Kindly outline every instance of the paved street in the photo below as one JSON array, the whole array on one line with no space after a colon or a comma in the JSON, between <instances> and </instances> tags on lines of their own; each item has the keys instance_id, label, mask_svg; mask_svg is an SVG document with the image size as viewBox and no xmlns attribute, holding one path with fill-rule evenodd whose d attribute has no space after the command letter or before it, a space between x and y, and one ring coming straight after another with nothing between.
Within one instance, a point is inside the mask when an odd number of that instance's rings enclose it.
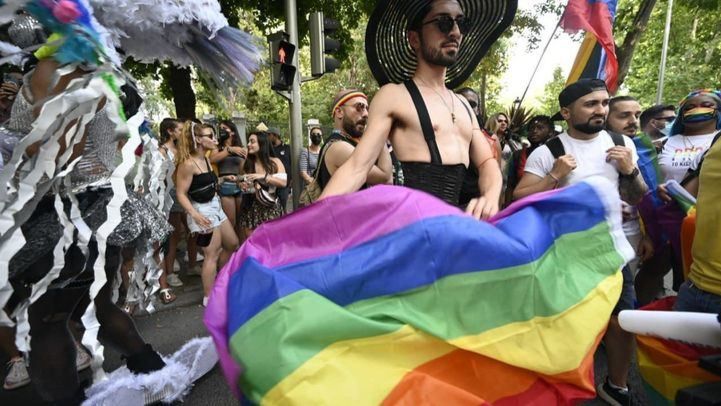
<instances>
[{"instance_id":1,"label":"paved street","mask_svg":"<svg viewBox=\"0 0 721 406\"><path fill-rule=\"evenodd\" d=\"M149 316L136 318L136 323L144 338L163 354L172 353L191 338L207 335L202 320L203 309L199 304L203 298L199 277L184 277L185 287L177 290L178 300L169 306L158 304L159 312ZM188 406L203 405L224 406L237 404L227 387L220 371L217 367L198 382L184 402ZM11 391L5 391L0 388L0 405L34 405L40 403L31 386ZM119 353L107 349L105 367L109 372L122 364ZM639 382L638 375L635 371L632 375L632 385L635 395L634 404L641 405L646 404ZM601 348L596 355L596 377L597 381L605 377L605 354ZM594 405L604 405L604 402L596 400L587 404ZM81 379L90 379L89 372L81 374Z\"/></svg>"}]
</instances>

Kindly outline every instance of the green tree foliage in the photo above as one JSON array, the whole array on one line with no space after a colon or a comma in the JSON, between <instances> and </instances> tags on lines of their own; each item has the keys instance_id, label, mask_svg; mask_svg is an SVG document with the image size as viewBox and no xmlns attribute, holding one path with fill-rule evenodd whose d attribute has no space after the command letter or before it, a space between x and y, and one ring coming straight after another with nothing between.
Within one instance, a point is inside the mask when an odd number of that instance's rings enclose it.
<instances>
[{"instance_id":1,"label":"green tree foliage","mask_svg":"<svg viewBox=\"0 0 721 406\"><path fill-rule=\"evenodd\" d=\"M692 90L697 88L721 86L721 18L721 0L682 0L674 2L673 16L669 47L664 94L664 100L668 103L675 103ZM625 85L631 94L639 98L645 106L653 104L656 95L667 4L667 0L660 0L649 22L648 28L638 44Z\"/></svg>"},{"instance_id":2,"label":"green tree foliage","mask_svg":"<svg viewBox=\"0 0 721 406\"><path fill-rule=\"evenodd\" d=\"M544 88L544 92L541 98L541 105L538 110L538 114L544 114L552 117L559 109L558 96L565 86L566 78L561 67L556 67L553 72L553 79L547 83Z\"/></svg>"}]
</instances>

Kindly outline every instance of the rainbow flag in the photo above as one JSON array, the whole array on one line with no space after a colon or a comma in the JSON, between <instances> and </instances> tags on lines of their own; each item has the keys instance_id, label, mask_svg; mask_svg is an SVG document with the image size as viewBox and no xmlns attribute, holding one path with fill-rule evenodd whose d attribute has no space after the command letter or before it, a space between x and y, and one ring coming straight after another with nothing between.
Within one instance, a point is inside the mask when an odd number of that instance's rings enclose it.
<instances>
[{"instance_id":1,"label":"rainbow flag","mask_svg":"<svg viewBox=\"0 0 721 406\"><path fill-rule=\"evenodd\" d=\"M695 210L696 202L696 198L683 188L676 180L671 180L666 183L666 187L670 196L671 196L678 205L681 210L687 215Z\"/></svg>"},{"instance_id":2,"label":"rainbow flag","mask_svg":"<svg viewBox=\"0 0 721 406\"><path fill-rule=\"evenodd\" d=\"M583 30L586 34L568 78L567 84L573 83L582 78L598 78L606 82L610 92L614 95L618 87L618 66L613 29L616 14L617 0L569 0L560 23L566 32L574 33Z\"/></svg>"},{"instance_id":3,"label":"rainbow flag","mask_svg":"<svg viewBox=\"0 0 721 406\"><path fill-rule=\"evenodd\" d=\"M637 352L639 368L649 403L653 405L674 405L678 390L692 386L709 382L720 381L720 378L698 367L698 359L706 355L718 354L720 350L706 348L650 336L637 335ZM668 297L652 303L646 306L640 310L663 311L672 310L676 297Z\"/></svg>"},{"instance_id":4,"label":"rainbow flag","mask_svg":"<svg viewBox=\"0 0 721 406\"><path fill-rule=\"evenodd\" d=\"M489 223L481 222L426 194L401 187L379 186L355 194L327 199L257 229L219 274L205 314L205 323L214 338L226 378L233 391L255 404L386 404L431 402L461 404L546 402L565 405L594 397L593 355L620 294L622 279L619 269L635 255L622 233L619 194L609 182L601 178L518 201Z\"/></svg>"},{"instance_id":5,"label":"rainbow flag","mask_svg":"<svg viewBox=\"0 0 721 406\"><path fill-rule=\"evenodd\" d=\"M649 136L645 133L641 133L632 139L636 147L639 159L637 164L646 184L649 189L656 206L659 206L663 203L657 193L657 188L662 182L664 178L658 162L658 156L655 145Z\"/></svg>"}]
</instances>

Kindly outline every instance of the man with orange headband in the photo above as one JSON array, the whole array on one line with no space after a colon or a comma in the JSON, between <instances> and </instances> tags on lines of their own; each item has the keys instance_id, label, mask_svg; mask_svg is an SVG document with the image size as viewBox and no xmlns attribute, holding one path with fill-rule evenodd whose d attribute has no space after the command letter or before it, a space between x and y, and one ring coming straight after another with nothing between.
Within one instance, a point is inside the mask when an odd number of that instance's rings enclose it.
<instances>
[{"instance_id":1,"label":"man with orange headband","mask_svg":"<svg viewBox=\"0 0 721 406\"><path fill-rule=\"evenodd\" d=\"M368 115L368 97L363 93L354 89L346 89L339 92L334 98L331 112L334 124L334 130L327 140L320 153L318 181L319 185L323 190L337 169L343 165L351 156L365 131ZM367 174L366 185L390 183L392 179L392 163L388 148L383 148L375 163Z\"/></svg>"}]
</instances>

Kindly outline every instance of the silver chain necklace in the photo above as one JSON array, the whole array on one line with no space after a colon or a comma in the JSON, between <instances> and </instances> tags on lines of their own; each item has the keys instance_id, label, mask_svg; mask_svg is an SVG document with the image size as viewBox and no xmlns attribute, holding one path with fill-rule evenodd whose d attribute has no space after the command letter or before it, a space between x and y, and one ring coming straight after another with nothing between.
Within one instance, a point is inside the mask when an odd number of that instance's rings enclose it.
<instances>
[{"instance_id":1,"label":"silver chain necklace","mask_svg":"<svg viewBox=\"0 0 721 406\"><path fill-rule=\"evenodd\" d=\"M451 94L451 106L453 107L449 107L443 96L434 88L427 85L424 81L419 78L416 78L424 87L429 88L435 92L439 97L440 98L447 109L451 114L452 121L455 125L456 120L455 111L455 104L453 101L453 97ZM450 89L445 89L448 90L450 93Z\"/></svg>"}]
</instances>

